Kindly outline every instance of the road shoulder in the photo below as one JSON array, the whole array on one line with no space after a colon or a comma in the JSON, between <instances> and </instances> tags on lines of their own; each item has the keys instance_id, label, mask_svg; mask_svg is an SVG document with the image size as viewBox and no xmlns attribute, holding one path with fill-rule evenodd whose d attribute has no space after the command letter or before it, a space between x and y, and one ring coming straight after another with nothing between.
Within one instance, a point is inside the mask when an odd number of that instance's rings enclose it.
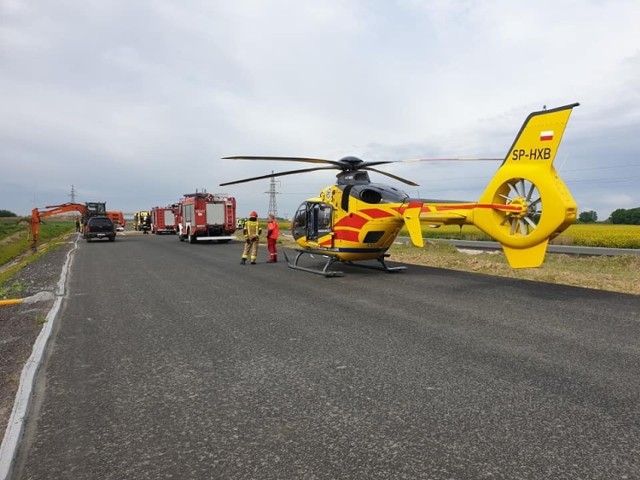
<instances>
[{"instance_id":1,"label":"road shoulder","mask_svg":"<svg viewBox=\"0 0 640 480\"><path fill-rule=\"evenodd\" d=\"M54 295L42 296L46 300L29 303L22 303L0 307L0 430L4 436L20 384L21 373L33 350L34 344L47 320L47 316L55 303ZM27 265L6 281L3 286L11 293L21 298L31 297L42 292L56 293L62 270L68 256L69 251L73 249L77 235L73 234L49 248L39 259Z\"/></svg>"}]
</instances>

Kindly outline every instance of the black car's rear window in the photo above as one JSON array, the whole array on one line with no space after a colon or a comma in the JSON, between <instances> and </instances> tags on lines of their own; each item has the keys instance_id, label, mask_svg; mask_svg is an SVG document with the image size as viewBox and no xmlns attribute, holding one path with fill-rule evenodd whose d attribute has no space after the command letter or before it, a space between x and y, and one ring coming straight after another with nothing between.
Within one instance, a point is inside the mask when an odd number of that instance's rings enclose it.
<instances>
[{"instance_id":1,"label":"black car's rear window","mask_svg":"<svg viewBox=\"0 0 640 480\"><path fill-rule=\"evenodd\" d=\"M93 218L95 219L90 219L88 223L91 226L112 226L112 222L108 219L97 219Z\"/></svg>"}]
</instances>

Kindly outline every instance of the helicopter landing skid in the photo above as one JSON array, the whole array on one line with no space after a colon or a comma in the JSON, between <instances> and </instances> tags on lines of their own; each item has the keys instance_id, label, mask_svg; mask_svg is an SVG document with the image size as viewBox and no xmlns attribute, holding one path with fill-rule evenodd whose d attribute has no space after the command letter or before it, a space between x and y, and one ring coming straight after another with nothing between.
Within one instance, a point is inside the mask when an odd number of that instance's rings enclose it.
<instances>
[{"instance_id":1,"label":"helicopter landing skid","mask_svg":"<svg viewBox=\"0 0 640 480\"><path fill-rule=\"evenodd\" d=\"M297 254L293 262L290 262L286 252L283 252L290 268L316 274L322 275L326 277L344 276L344 272L340 271L327 270L331 265L339 261L337 257L325 253L312 250L304 250L296 249ZM365 265L346 260L344 263L353 266L392 273L408 269L406 266L401 266L391 267L387 265L384 258L389 255L385 255L376 259L381 265L381 267L370 265ZM315 269L299 266L298 262L303 254L315 255L321 255L327 258L325 265L322 269Z\"/></svg>"},{"instance_id":2,"label":"helicopter landing skid","mask_svg":"<svg viewBox=\"0 0 640 480\"><path fill-rule=\"evenodd\" d=\"M339 271L327 270L334 263L338 261L336 257L313 251L296 249L297 254L293 262L290 262L288 257L285 251L283 251L284 255L289 267L290 268L316 274L322 275L326 277L331 277L344 276L343 272ZM327 257L327 260L323 268L320 270L299 266L298 262L301 256L306 253L310 255L317 254Z\"/></svg>"},{"instance_id":3,"label":"helicopter landing skid","mask_svg":"<svg viewBox=\"0 0 640 480\"><path fill-rule=\"evenodd\" d=\"M405 270L408 268L405 266L400 266L390 267L385 263L384 257L390 256L387 254L382 257L376 259L381 265L381 267L371 265L367 265L351 262L352 261L344 262L350 265L362 268L377 270L382 270L386 272L392 273Z\"/></svg>"}]
</instances>

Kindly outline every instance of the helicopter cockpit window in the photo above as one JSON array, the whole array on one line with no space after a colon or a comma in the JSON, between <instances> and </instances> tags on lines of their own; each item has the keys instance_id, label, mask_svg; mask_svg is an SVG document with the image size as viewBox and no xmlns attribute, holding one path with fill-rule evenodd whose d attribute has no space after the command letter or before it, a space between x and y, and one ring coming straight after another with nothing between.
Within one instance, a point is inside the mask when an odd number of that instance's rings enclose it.
<instances>
[{"instance_id":1,"label":"helicopter cockpit window","mask_svg":"<svg viewBox=\"0 0 640 480\"><path fill-rule=\"evenodd\" d=\"M318 216L318 234L321 235L331 232L331 221L332 209L330 205L323 204L319 204L317 216Z\"/></svg>"}]
</instances>

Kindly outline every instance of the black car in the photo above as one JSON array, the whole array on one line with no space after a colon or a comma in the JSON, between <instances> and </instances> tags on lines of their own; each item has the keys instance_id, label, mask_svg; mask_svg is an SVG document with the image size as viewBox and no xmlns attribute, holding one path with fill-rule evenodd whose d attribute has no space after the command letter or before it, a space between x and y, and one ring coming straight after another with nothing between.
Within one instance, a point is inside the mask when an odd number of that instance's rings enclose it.
<instances>
[{"instance_id":1,"label":"black car","mask_svg":"<svg viewBox=\"0 0 640 480\"><path fill-rule=\"evenodd\" d=\"M105 216L93 216L88 219L84 229L83 237L89 242L93 239L102 239L107 238L111 241L115 241L116 232L114 224L111 219Z\"/></svg>"}]
</instances>

